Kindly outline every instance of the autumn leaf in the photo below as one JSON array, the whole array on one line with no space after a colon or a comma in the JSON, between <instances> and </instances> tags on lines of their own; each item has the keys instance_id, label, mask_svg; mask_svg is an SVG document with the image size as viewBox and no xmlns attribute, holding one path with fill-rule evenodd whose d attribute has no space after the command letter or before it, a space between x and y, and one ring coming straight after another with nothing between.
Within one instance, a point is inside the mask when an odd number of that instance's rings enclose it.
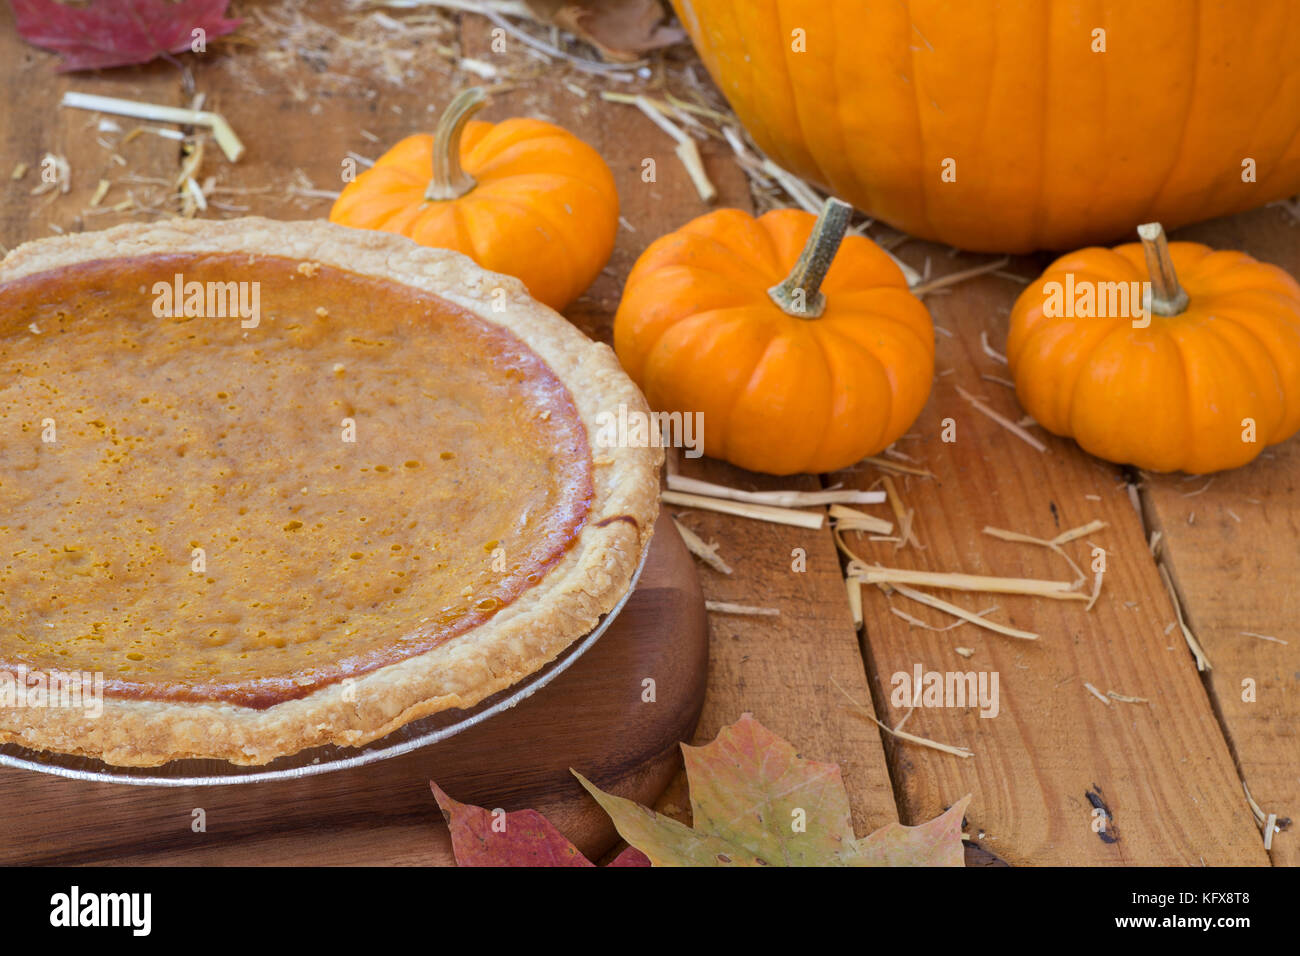
<instances>
[{"instance_id":1,"label":"autumn leaf","mask_svg":"<svg viewBox=\"0 0 1300 956\"><path fill-rule=\"evenodd\" d=\"M223 18L230 0L21 0L10 0L19 34L30 43L61 54L60 72L95 69L145 63L166 53L180 53L192 50L197 29L205 41L233 32L242 22Z\"/></svg>"},{"instance_id":2,"label":"autumn leaf","mask_svg":"<svg viewBox=\"0 0 1300 956\"><path fill-rule=\"evenodd\" d=\"M534 16L553 23L596 47L608 59L619 61L636 60L642 53L685 41L685 33L680 28L665 24L666 12L660 0L525 0Z\"/></svg>"},{"instance_id":3,"label":"autumn leaf","mask_svg":"<svg viewBox=\"0 0 1300 956\"><path fill-rule=\"evenodd\" d=\"M601 791L575 771L575 775L611 817L621 836L632 846L644 852L653 866L963 866L962 821L970 796L964 797L938 818L915 828L892 823L859 840L853 833L848 797L837 765L800 758L792 746L745 713L737 723L723 729L712 743L702 747L683 746L693 817L693 828L630 801Z\"/></svg>"},{"instance_id":4,"label":"autumn leaf","mask_svg":"<svg viewBox=\"0 0 1300 956\"><path fill-rule=\"evenodd\" d=\"M540 813L530 809L502 814L453 800L432 781L430 786L448 824L456 862L461 866L590 867L594 865ZM650 862L638 851L629 847L608 865L613 867L648 866Z\"/></svg>"},{"instance_id":5,"label":"autumn leaf","mask_svg":"<svg viewBox=\"0 0 1300 956\"><path fill-rule=\"evenodd\" d=\"M575 771L575 776L611 817L621 836L631 845L609 866L727 866L731 865L842 866L963 866L962 821L970 796L961 799L940 817L916 828L892 823L859 840L853 833L849 803L838 766L801 758L790 745L747 714L704 747L682 746L695 827L689 827L624 798L601 791ZM593 866L542 814L532 810L504 813L457 802L431 782L432 791L448 822L457 863L462 866Z\"/></svg>"}]
</instances>

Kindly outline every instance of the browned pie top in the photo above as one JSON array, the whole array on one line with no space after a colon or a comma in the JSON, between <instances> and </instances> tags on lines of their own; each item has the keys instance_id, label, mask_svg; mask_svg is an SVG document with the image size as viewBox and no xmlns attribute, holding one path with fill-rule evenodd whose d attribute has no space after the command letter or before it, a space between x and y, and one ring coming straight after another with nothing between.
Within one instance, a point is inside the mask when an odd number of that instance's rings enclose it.
<instances>
[{"instance_id":1,"label":"browned pie top","mask_svg":"<svg viewBox=\"0 0 1300 956\"><path fill-rule=\"evenodd\" d=\"M260 709L429 650L484 621L514 601L567 552L586 522L593 495L590 448L571 396L548 366L512 334L433 295L400 284L280 257L221 254L156 256L94 262L27 277L0 288L0 667L103 672L109 696L162 700L225 701ZM238 316L156 317L154 286L179 274L188 282L259 282L260 325L244 329Z\"/></svg>"}]
</instances>

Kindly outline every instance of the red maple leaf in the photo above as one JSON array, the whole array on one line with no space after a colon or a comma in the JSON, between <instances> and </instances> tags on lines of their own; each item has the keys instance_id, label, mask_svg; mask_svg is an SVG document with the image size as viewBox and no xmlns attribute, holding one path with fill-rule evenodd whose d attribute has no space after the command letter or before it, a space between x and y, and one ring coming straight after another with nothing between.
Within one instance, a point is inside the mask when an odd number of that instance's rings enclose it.
<instances>
[{"instance_id":1,"label":"red maple leaf","mask_svg":"<svg viewBox=\"0 0 1300 956\"><path fill-rule=\"evenodd\" d=\"M530 809L502 814L453 800L431 780L431 788L449 826L456 862L461 866L488 867L517 866L540 867L590 867L595 866L539 812ZM649 867L649 860L638 850L628 846L608 867Z\"/></svg>"},{"instance_id":2,"label":"red maple leaf","mask_svg":"<svg viewBox=\"0 0 1300 956\"><path fill-rule=\"evenodd\" d=\"M104 68L149 62L158 56L191 51L198 35L205 41L233 32L242 22L223 18L230 0L89 0L74 6L67 0L10 0L19 34L30 43L63 55L58 72Z\"/></svg>"}]
</instances>

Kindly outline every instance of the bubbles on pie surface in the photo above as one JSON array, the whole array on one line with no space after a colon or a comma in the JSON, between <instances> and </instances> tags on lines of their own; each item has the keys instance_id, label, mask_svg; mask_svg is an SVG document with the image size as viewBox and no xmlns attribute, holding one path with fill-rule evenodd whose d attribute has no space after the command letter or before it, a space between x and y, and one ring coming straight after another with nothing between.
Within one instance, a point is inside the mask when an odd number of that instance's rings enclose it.
<instances>
[{"instance_id":1,"label":"bubbles on pie surface","mask_svg":"<svg viewBox=\"0 0 1300 956\"><path fill-rule=\"evenodd\" d=\"M403 303L373 310L374 326L357 335L311 334L291 301L272 303L264 289L268 319L256 334L204 320L184 323L140 321L133 287L122 300L110 266L59 305L76 320L38 342L18 342L9 331L33 320L39 297L0 308L0 366L17 373L0 383L0 416L33 428L0 430L0 650L0 661L14 653L57 658L112 674L186 683L297 671L306 656L318 663L385 646L416 628L421 616L472 583L472 597L459 600L439 623L453 629L466 615L494 613L543 576L548 561L564 552L576 512L566 513L571 476L556 472L556 448L584 436L560 413L542 430L535 425L545 388L505 388L504 377L482 373L482 363L528 369L535 356L517 351L498 360L489 333L422 310L412 318ZM505 539L511 542L511 565L494 573L478 548ZM339 442L339 408L358 420L357 444ZM41 445L39 423L48 416L60 422L58 444ZM206 551L206 569L190 569L193 548ZM336 361L347 366L347 376L321 375ZM433 454L454 466L422 470ZM333 608L347 608L347 623L332 620Z\"/></svg>"}]
</instances>

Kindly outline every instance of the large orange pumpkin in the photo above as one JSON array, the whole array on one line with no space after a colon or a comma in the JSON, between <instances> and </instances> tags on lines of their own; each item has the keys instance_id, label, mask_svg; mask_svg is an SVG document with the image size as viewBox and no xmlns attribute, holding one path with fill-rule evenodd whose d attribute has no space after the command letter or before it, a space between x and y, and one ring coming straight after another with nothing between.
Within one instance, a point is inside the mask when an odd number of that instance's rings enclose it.
<instances>
[{"instance_id":1,"label":"large orange pumpkin","mask_svg":"<svg viewBox=\"0 0 1300 956\"><path fill-rule=\"evenodd\" d=\"M1282 270L1236 251L1219 251L1191 242L1166 243L1160 225L1140 226L1141 241L1112 249L1088 248L1063 256L1021 294L1011 313L1007 352L1021 406L1051 433L1072 436L1085 450L1111 461L1161 471L1209 472L1239 466L1300 430L1300 285ZM1141 282L1151 282L1150 308L1141 307Z\"/></svg>"},{"instance_id":2,"label":"large orange pumpkin","mask_svg":"<svg viewBox=\"0 0 1300 956\"><path fill-rule=\"evenodd\" d=\"M820 218L799 210L775 210L755 219L734 208L709 213L651 244L630 273L615 320L615 350L656 411L702 413L704 452L748 469L775 474L833 471L887 447L913 424L928 396L933 376L934 332L928 311L908 290L903 274L883 250L861 235L843 236L851 207L830 199Z\"/></svg>"},{"instance_id":3,"label":"large orange pumpkin","mask_svg":"<svg viewBox=\"0 0 1300 956\"><path fill-rule=\"evenodd\" d=\"M594 149L559 126L535 119L513 118L494 124L469 119L487 99L480 88L472 88L457 95L445 110L433 135L419 134L404 138L343 190L330 212L330 222L402 234L422 244L466 253L484 268L521 278L533 297L560 311L588 288L610 257L617 233L619 201L611 171Z\"/></svg>"},{"instance_id":4,"label":"large orange pumpkin","mask_svg":"<svg viewBox=\"0 0 1300 956\"><path fill-rule=\"evenodd\" d=\"M979 251L1025 252L1038 248L1068 249L1121 238L1142 222L1160 219L1168 228L1257 206L1300 191L1300 21L1295 0L959 0L673 0L674 6L714 78L755 140L775 161L912 235Z\"/></svg>"}]
</instances>

